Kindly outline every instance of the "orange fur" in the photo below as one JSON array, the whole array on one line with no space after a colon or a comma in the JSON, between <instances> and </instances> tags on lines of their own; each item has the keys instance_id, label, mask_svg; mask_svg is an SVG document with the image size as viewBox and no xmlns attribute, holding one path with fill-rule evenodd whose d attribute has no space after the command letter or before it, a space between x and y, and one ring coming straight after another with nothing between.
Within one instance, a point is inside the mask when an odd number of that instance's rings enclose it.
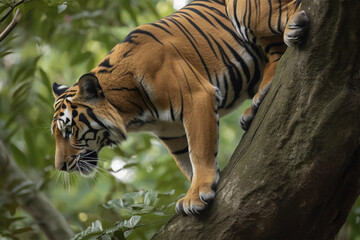
<instances>
[{"instance_id":1,"label":"orange fur","mask_svg":"<svg viewBox=\"0 0 360 240\"><path fill-rule=\"evenodd\" d=\"M177 164L184 174L191 182L191 186L186 196L178 201L176 210L188 214L194 214L206 208L215 195L215 189L219 179L219 171L216 160L218 144L218 119L234 109L245 99L255 95L255 99L263 98L260 93L256 94L258 86L265 88L271 80L276 67L275 63L281 55L275 52L285 50L285 45L276 46L270 50L270 55L266 58L262 46L273 42L273 38L262 38L259 46L247 41L237 34L226 14L224 1L208 1L196 0L183 9L153 24L144 25L137 28L126 37L122 43L117 44L91 73L85 75L73 86L68 88L54 84L53 88L56 99L54 118L52 128L56 141L55 163L58 170L77 171L87 175L96 165L97 153L102 147L113 144L117 144L126 139L127 132L136 131L150 131L160 138L173 156ZM264 70L265 76L260 84ZM274 38L277 42L280 35Z\"/></svg>"}]
</instances>

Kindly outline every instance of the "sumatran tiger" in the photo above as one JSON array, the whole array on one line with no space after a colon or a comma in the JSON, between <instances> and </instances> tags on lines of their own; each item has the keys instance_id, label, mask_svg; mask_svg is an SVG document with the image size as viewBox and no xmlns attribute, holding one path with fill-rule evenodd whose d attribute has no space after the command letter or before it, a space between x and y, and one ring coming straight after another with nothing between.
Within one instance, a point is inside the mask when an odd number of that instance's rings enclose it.
<instances>
[{"instance_id":1,"label":"sumatran tiger","mask_svg":"<svg viewBox=\"0 0 360 240\"><path fill-rule=\"evenodd\" d=\"M294 0L280 7L288 9L279 18L279 4L267 5L263 8L259 1L229 1L228 11L235 26L234 28L226 13L225 0L195 0L184 8L157 22L141 26L132 31L121 43L117 44L99 64L91 72L83 75L71 88L54 83L53 90L55 97L55 112L51 128L56 140L55 166L57 170L76 171L87 175L96 167L98 152L105 146L118 144L125 140L128 132L137 131L149 131L157 135L171 153L180 169L191 183L191 187L185 196L176 203L176 210L187 215L197 214L208 206L215 196L215 189L219 180L219 170L217 162L219 118L230 112L246 99L254 97L254 104L248 112L254 115L274 74L274 70L266 70L279 59L286 47L280 39L285 28L289 32L284 41L289 45L296 45L301 42L304 28L291 18L298 10ZM251 118L246 117L241 120L244 127L249 125ZM273 17L280 23L273 28ZM241 3L246 11L243 13Z\"/></svg>"}]
</instances>

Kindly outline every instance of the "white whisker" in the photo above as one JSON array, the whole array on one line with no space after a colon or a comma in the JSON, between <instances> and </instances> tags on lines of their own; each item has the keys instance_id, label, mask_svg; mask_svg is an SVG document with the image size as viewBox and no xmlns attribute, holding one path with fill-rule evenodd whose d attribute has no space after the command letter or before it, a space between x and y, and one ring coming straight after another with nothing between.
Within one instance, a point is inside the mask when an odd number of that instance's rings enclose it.
<instances>
[{"instance_id":1,"label":"white whisker","mask_svg":"<svg viewBox=\"0 0 360 240\"><path fill-rule=\"evenodd\" d=\"M91 168L95 170L98 170L99 169L107 173L111 174L111 173L110 171L105 169L101 167L96 165L96 166L89 163L90 162L92 161L88 161L80 160L81 163L85 164L85 165L90 167ZM100 173L99 170L98 172Z\"/></svg>"},{"instance_id":2,"label":"white whisker","mask_svg":"<svg viewBox=\"0 0 360 240\"><path fill-rule=\"evenodd\" d=\"M90 169L103 176L108 178L108 175L103 174L102 172L103 172L107 173L111 175L111 174L112 173L107 170L99 166L97 166L93 165L86 161L80 160L79 162L85 167L88 169Z\"/></svg>"}]
</instances>

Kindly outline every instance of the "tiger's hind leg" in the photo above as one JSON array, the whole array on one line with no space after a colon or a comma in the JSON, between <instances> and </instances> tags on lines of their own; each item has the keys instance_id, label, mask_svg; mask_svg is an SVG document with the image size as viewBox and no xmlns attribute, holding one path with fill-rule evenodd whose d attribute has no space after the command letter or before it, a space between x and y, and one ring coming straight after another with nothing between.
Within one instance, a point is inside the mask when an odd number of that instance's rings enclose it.
<instances>
[{"instance_id":1,"label":"tiger's hind leg","mask_svg":"<svg viewBox=\"0 0 360 240\"><path fill-rule=\"evenodd\" d=\"M307 33L309 26L309 20L304 10L298 12L291 17L285 28L283 38L277 35L270 37L265 37L260 40L260 44L264 50L268 58L268 62L265 67L264 72L263 78L260 84L259 90L253 98L251 107L245 110L240 120L241 127L245 130L249 128L252 121L260 105L270 88L272 80L273 79L278 62L286 49L286 45L293 47L299 46L303 41ZM283 40L286 44L282 44Z\"/></svg>"},{"instance_id":2,"label":"tiger's hind leg","mask_svg":"<svg viewBox=\"0 0 360 240\"><path fill-rule=\"evenodd\" d=\"M300 11L292 17L286 26L284 33L284 42L289 46L294 47L299 45L302 43L309 28L309 20L307 15L305 11L303 10L301 11Z\"/></svg>"},{"instance_id":3,"label":"tiger's hind leg","mask_svg":"<svg viewBox=\"0 0 360 240\"><path fill-rule=\"evenodd\" d=\"M286 49L286 45L283 43L282 36L277 36L265 37L260 40L261 44L265 50L265 52L267 55L268 61L265 66L263 76L258 91L252 99L252 103L249 108L245 110L240 119L240 125L245 131L248 130L253 119L264 98L269 90L273 79L278 62Z\"/></svg>"}]
</instances>

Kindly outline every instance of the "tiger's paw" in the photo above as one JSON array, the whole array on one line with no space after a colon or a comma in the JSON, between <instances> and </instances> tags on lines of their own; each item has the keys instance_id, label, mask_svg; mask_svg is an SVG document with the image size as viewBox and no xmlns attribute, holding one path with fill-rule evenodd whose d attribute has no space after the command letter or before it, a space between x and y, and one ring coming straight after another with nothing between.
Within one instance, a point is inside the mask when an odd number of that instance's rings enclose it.
<instances>
[{"instance_id":1,"label":"tiger's paw","mask_svg":"<svg viewBox=\"0 0 360 240\"><path fill-rule=\"evenodd\" d=\"M182 213L186 215L194 215L198 214L206 208L207 208L209 204L215 197L215 189L214 184L204 184L198 187L194 187L190 188L190 189L186 195L186 196L178 200L176 206L176 212L178 213Z\"/></svg>"},{"instance_id":2,"label":"tiger's paw","mask_svg":"<svg viewBox=\"0 0 360 240\"><path fill-rule=\"evenodd\" d=\"M246 114L244 113L240 118L240 125L243 130L246 131L248 130L250 126L255 115L256 114L249 113L251 114Z\"/></svg>"},{"instance_id":3,"label":"tiger's paw","mask_svg":"<svg viewBox=\"0 0 360 240\"><path fill-rule=\"evenodd\" d=\"M303 41L308 31L309 27L309 20L307 15L305 11L303 10L299 12L298 12L288 24L286 27L284 35L284 42L289 46L294 47L300 45Z\"/></svg>"},{"instance_id":4,"label":"tiger's paw","mask_svg":"<svg viewBox=\"0 0 360 240\"><path fill-rule=\"evenodd\" d=\"M253 97L251 107L250 107L244 111L244 112L240 118L240 122L241 128L245 131L247 131L249 128L261 104L269 90L272 84L272 82L271 82L261 89L259 89L259 92Z\"/></svg>"}]
</instances>

